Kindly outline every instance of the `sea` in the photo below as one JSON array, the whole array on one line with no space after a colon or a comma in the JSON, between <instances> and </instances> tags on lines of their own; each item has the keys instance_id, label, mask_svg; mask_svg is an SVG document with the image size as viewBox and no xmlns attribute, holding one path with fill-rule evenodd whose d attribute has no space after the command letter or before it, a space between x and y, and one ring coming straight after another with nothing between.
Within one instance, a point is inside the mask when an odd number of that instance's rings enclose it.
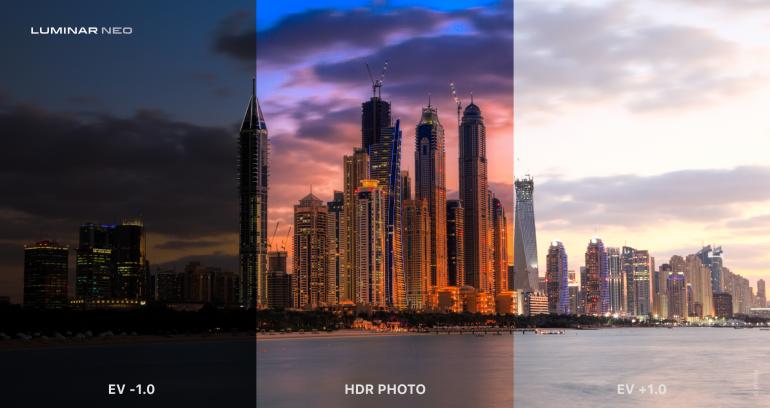
<instances>
[{"instance_id":1,"label":"sea","mask_svg":"<svg viewBox=\"0 0 770 408\"><path fill-rule=\"evenodd\" d=\"M747 407L770 406L770 332L761 329L703 328L619 328L594 330L567 330L557 335L515 334L477 336L465 334L415 335L380 337L288 339L257 341L257 407L366 407L592 407ZM423 394L392 392L398 384L423 384L425 390ZM354 384L372 384L372 393L357 393Z\"/></svg>"}]
</instances>

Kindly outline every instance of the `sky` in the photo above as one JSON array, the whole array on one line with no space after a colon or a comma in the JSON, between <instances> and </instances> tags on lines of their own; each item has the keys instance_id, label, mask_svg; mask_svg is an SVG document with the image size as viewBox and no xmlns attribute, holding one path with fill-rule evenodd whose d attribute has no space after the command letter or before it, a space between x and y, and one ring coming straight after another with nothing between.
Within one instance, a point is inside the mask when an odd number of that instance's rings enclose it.
<instances>
[{"instance_id":1,"label":"sky","mask_svg":"<svg viewBox=\"0 0 770 408\"><path fill-rule=\"evenodd\" d=\"M672 254L693 254L704 244L722 245L725 266L751 280L770 277L770 198L770 118L767 114L770 98L770 3L748 0L732 2L677 0L673 1L591 1L515 1L514 68L516 175L528 173L535 178L535 206L539 256L542 272L549 243L556 238L563 241L568 252L570 269L579 270L590 238L599 235L607 245L649 249L659 265L669 260Z\"/></svg>"},{"instance_id":2,"label":"sky","mask_svg":"<svg viewBox=\"0 0 770 408\"><path fill-rule=\"evenodd\" d=\"M0 15L0 45L12 56L0 64L0 186L0 296L10 295L13 302L21 302L24 244L52 238L75 249L80 225L87 222L110 223L141 216L147 232L147 255L153 269L183 268L189 260L237 271L238 218L236 173L238 128L251 93L251 80L256 70L257 90L270 133L269 229L280 223L276 241L282 241L292 220L293 205L311 190L325 201L342 188L342 158L360 144L360 108L372 91L365 62L377 73L387 59L389 65L382 94L391 101L404 130L402 169L413 169L414 128L430 93L446 131L448 197L457 197L457 118L448 83L456 82L459 95L467 105L471 91L487 122L491 188L505 204L512 223L512 101L513 71L512 4L508 2L374 1L275 2L242 0L215 4L204 0L159 3L147 0L110 5L94 0L78 0L65 6L51 0L36 0ZM31 37L30 27L83 25L132 26L135 33L129 37ZM71 253L70 278L74 278L74 257Z\"/></svg>"},{"instance_id":3,"label":"sky","mask_svg":"<svg viewBox=\"0 0 770 408\"><path fill-rule=\"evenodd\" d=\"M52 239L76 249L79 225L87 222L114 223L129 218L143 217L148 239L148 258L154 267L181 267L191 258L233 269L238 220L236 168L237 134L251 91L255 68L255 2L244 0L215 4L204 0L159 2L143 0L122 3L81 0L65 3L48 0L33 0L0 13L0 46L6 53L0 68L0 153L0 296L11 296L13 302L21 302L23 271L23 244ZM30 36L30 27L73 26L133 26L132 36ZM74 253L70 254L70 279L74 278Z\"/></svg>"},{"instance_id":4,"label":"sky","mask_svg":"<svg viewBox=\"0 0 770 408\"><path fill-rule=\"evenodd\" d=\"M324 201L331 201L334 192L343 190L343 155L350 155L361 142L361 104L371 97L371 83L366 68L367 62L376 77L388 61L381 95L392 103L393 119L400 119L403 131L402 169L413 173L415 128L430 96L445 130L448 198L458 198L458 148L456 107L450 93L450 82L454 82L463 104L469 104L471 92L485 119L490 188L506 207L510 248L512 252L513 167L512 104L513 67L512 6L511 2L315 2L311 9L299 2L267 2L257 1L257 92L265 117L270 137L269 230L271 235L279 222L274 247L282 246L293 217L293 206L311 191ZM291 252L291 239L285 245Z\"/></svg>"}]
</instances>

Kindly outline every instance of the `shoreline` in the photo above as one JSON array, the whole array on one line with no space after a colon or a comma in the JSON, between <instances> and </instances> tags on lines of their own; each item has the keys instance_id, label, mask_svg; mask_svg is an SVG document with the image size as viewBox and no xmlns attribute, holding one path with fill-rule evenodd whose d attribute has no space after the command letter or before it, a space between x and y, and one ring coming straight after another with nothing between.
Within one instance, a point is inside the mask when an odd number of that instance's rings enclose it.
<instances>
[{"instance_id":1,"label":"shoreline","mask_svg":"<svg viewBox=\"0 0 770 408\"><path fill-rule=\"evenodd\" d=\"M354 329L342 329L331 332L322 332L314 333L308 332L301 334L296 332L288 333L283 333L265 334L257 333L256 338L257 342L266 342L278 340L320 339L358 338L366 338L389 337L401 336L420 335L430 334L431 333L411 332L377 332Z\"/></svg>"},{"instance_id":2,"label":"shoreline","mask_svg":"<svg viewBox=\"0 0 770 408\"><path fill-rule=\"evenodd\" d=\"M15 339L0 341L0 353L35 350L54 350L59 349L113 347L118 346L135 346L167 344L214 342L231 341L240 341L253 339L253 334L243 334L229 335L217 335L199 336L191 335L187 336L183 335L164 336L160 335L119 336L101 337L94 337L83 339L75 339L69 338L65 340L50 338L45 340L37 338L29 340Z\"/></svg>"}]
</instances>

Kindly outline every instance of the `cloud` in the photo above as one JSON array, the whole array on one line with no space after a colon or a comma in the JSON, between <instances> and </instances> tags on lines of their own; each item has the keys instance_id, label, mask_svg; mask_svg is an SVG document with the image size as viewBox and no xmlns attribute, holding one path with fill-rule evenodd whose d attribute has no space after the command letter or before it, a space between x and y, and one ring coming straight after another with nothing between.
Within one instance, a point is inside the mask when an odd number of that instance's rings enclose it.
<instances>
[{"instance_id":1,"label":"cloud","mask_svg":"<svg viewBox=\"0 0 770 408\"><path fill-rule=\"evenodd\" d=\"M523 1L516 3L515 32L515 90L517 100L526 112L543 112L556 110L565 105L601 102L619 103L636 112L672 110L717 102L722 98L747 90L756 78L753 73L741 72L733 64L742 57L741 50L736 44L720 37L710 30L690 26L656 23L637 16L627 2L611 2L605 7L585 7L572 5L553 7L548 3Z\"/></svg>"},{"instance_id":2,"label":"cloud","mask_svg":"<svg viewBox=\"0 0 770 408\"><path fill-rule=\"evenodd\" d=\"M80 224L87 221L110 222L138 216L144 217L149 232L182 237L228 233L237 230L237 187L234 175L236 170L236 129L205 127L175 121L160 112L140 111L128 118L100 115L82 116L52 113L29 105L0 111L0 126L5 136L0 141L0 148L4 153L4 160L0 164L0 185L4 186L0 206L0 219L5 220L4 238L27 239L42 232L51 237L74 237Z\"/></svg>"},{"instance_id":3,"label":"cloud","mask_svg":"<svg viewBox=\"0 0 770 408\"><path fill-rule=\"evenodd\" d=\"M674 221L714 223L732 218L742 206L752 202L762 202L770 200L770 167L746 166L721 170L683 170L652 176L624 175L585 178L575 180L553 179L536 186L535 195L536 214L539 223L558 225L563 228L580 227L603 227L612 226L629 228L661 225L661 223Z\"/></svg>"},{"instance_id":4,"label":"cloud","mask_svg":"<svg viewBox=\"0 0 770 408\"><path fill-rule=\"evenodd\" d=\"M256 33L257 43L257 57L259 61L277 65L294 63L308 59L315 52L344 48L348 50L357 48L366 49L380 47L395 35L412 36L431 32L441 24L449 20L452 15L420 8L405 8L385 12L381 12L370 9L355 9L346 11L330 10L311 10L301 13L288 15L271 28Z\"/></svg>"},{"instance_id":5,"label":"cloud","mask_svg":"<svg viewBox=\"0 0 770 408\"><path fill-rule=\"evenodd\" d=\"M241 11L233 14L227 17L220 23L218 28L214 34L213 47L215 51L239 60L253 67L255 63L257 50L256 33L256 26L255 13L248 11Z\"/></svg>"}]
</instances>

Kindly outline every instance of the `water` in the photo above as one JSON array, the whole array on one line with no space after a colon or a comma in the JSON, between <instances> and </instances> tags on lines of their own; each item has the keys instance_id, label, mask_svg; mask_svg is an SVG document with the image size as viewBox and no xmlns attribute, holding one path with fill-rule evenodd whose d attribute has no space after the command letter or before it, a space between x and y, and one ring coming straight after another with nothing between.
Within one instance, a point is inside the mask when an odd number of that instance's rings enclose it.
<instances>
[{"instance_id":1,"label":"water","mask_svg":"<svg viewBox=\"0 0 770 408\"><path fill-rule=\"evenodd\" d=\"M458 334L351 338L278 340L257 341L257 404L260 408L301 407L313 408L334 407L443 407L511 407L513 403L513 336L506 334L501 336L489 335L482 337ZM345 384L368 384L423 384L427 387L424 395L405 396L401 395L375 395L371 396L345 395Z\"/></svg>"},{"instance_id":2,"label":"water","mask_svg":"<svg viewBox=\"0 0 770 408\"><path fill-rule=\"evenodd\" d=\"M272 340L257 342L257 399L259 407L478 407L544 407L753 407L770 405L770 332L757 329L687 328L665 329L629 328L588 331L569 330L565 335L542 336L526 334L481 337L453 335L402 336L378 338ZM429 391L423 396L345 396L345 383L424 383ZM619 384L625 393L618 394Z\"/></svg>"},{"instance_id":3,"label":"water","mask_svg":"<svg viewBox=\"0 0 770 408\"><path fill-rule=\"evenodd\" d=\"M516 335L515 340L515 407L602 407L607 406L630 407L746 407L768 406L770 402L770 371L766 360L770 355L770 332L757 329L695 328L655 329L647 328L629 328L592 331L569 331L563 336ZM618 384L635 384L632 393L618 394ZM650 384L655 393L649 394ZM640 387L645 387L645 393L640 392Z\"/></svg>"}]
</instances>

